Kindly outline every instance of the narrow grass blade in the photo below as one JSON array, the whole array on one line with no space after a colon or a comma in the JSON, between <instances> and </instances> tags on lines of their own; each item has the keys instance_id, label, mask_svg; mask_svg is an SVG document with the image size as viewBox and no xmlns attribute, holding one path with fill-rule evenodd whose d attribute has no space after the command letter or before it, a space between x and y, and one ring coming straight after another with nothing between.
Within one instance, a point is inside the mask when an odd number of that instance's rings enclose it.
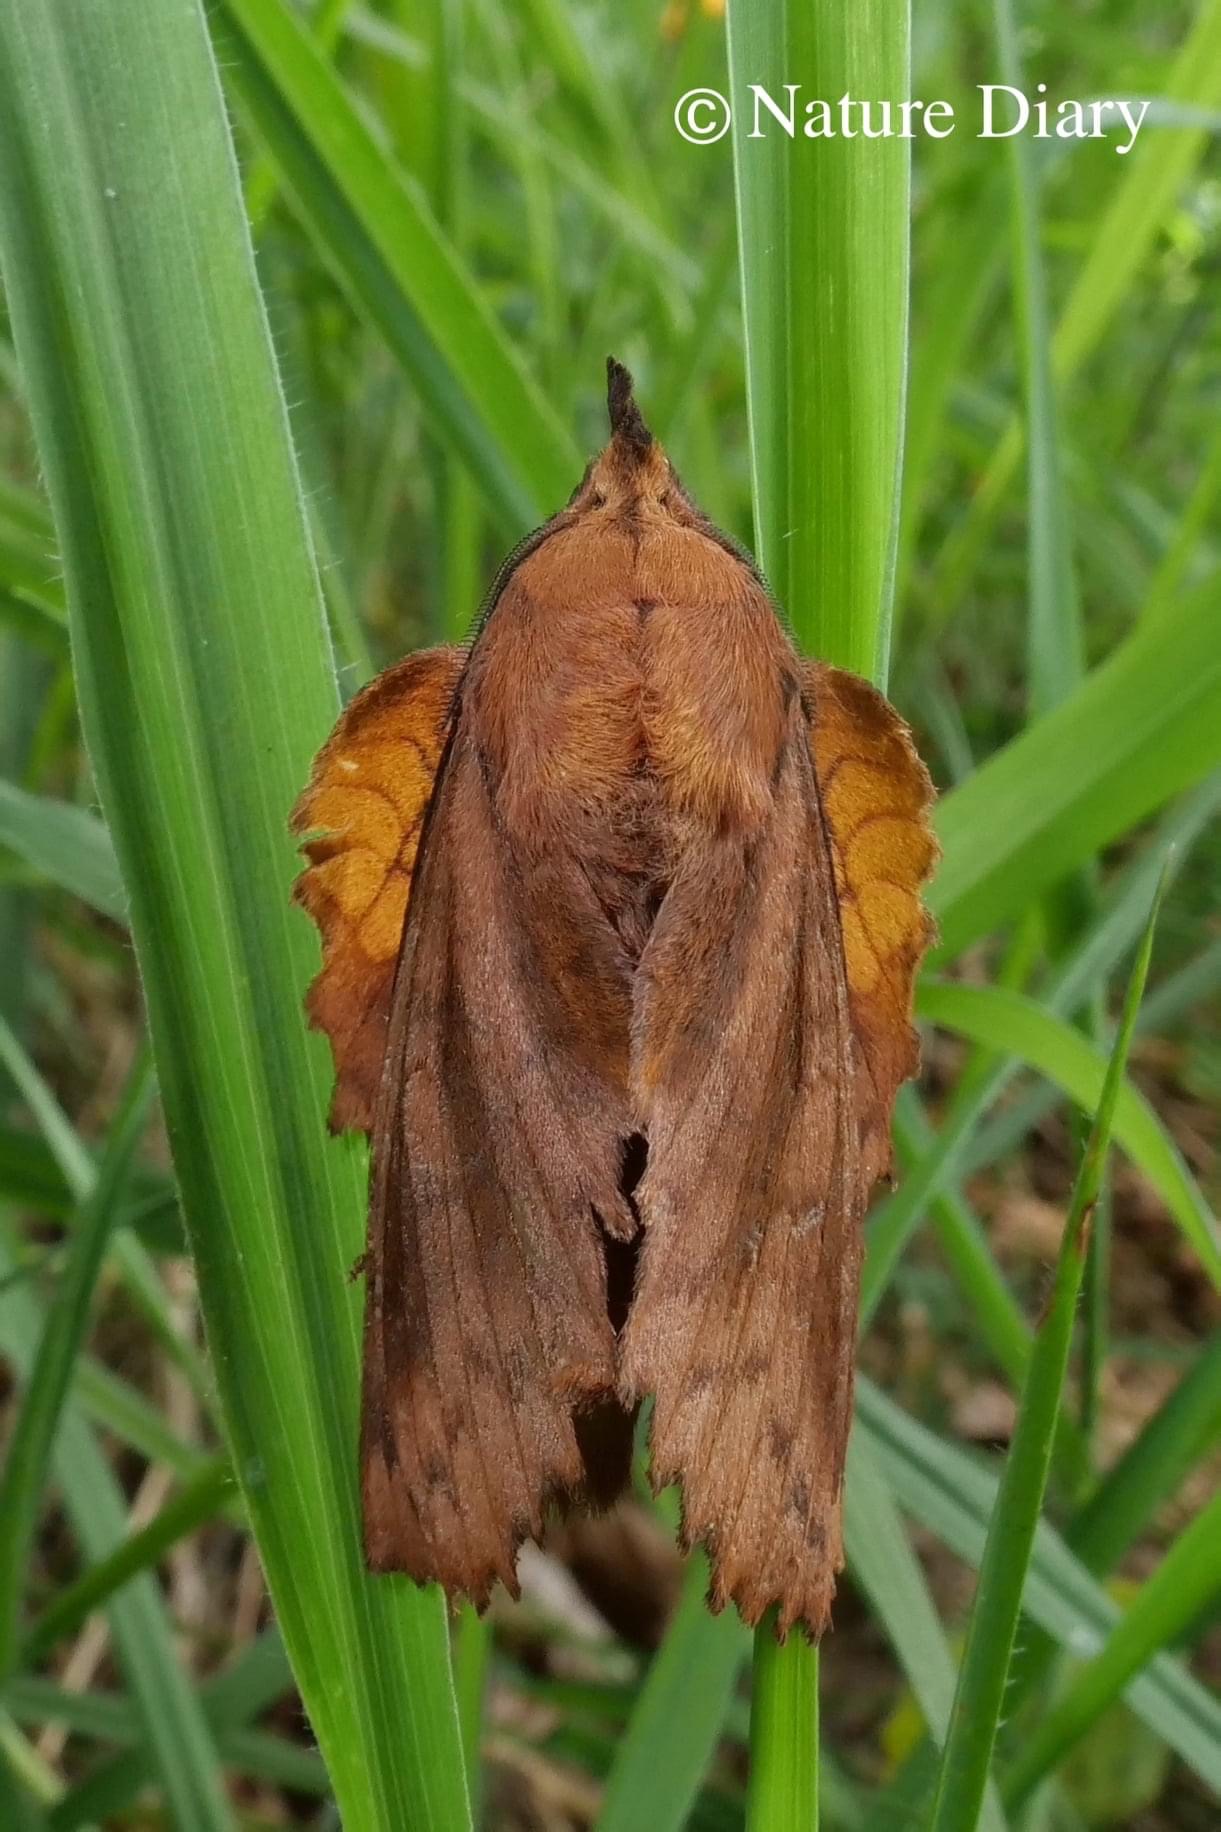
<instances>
[{"instance_id":1,"label":"narrow grass blade","mask_svg":"<svg viewBox=\"0 0 1221 1832\"><path fill-rule=\"evenodd\" d=\"M43 1832L46 1822L41 1805L54 1798L56 1783L54 1776L45 1774L31 1746L26 1744L14 1727L7 1711L0 1710L0 1821L13 1832Z\"/></svg>"},{"instance_id":2,"label":"narrow grass blade","mask_svg":"<svg viewBox=\"0 0 1221 1832\"><path fill-rule=\"evenodd\" d=\"M236 168L201 6L174 0L123 0L85 11L65 0L30 8L0 0L0 240L16 344L64 561L83 728L127 887L158 1069L232 1453L277 1611L348 1832L406 1823L458 1829L469 1822L442 1598L364 1571L355 1480L360 1295L345 1282L362 1236L363 1166L357 1153L329 1144L323 1126L330 1070L322 1040L307 1038L300 1000L318 959L306 922L288 903L297 866L286 815L337 712L337 697L293 454L241 207ZM114 1611L144 1594L141 1578L114 1600ZM122 1521L90 1553L108 1556Z\"/></svg>"},{"instance_id":3,"label":"narrow grass blade","mask_svg":"<svg viewBox=\"0 0 1221 1832\"><path fill-rule=\"evenodd\" d=\"M0 580L0 641L15 641L46 661L65 663L69 648L66 616L52 611L44 605L10 589ZM7 671L10 675L15 671L5 658Z\"/></svg>"},{"instance_id":4,"label":"narrow grass blade","mask_svg":"<svg viewBox=\"0 0 1221 1832\"><path fill-rule=\"evenodd\" d=\"M937 1436L901 1410L866 1378L859 1378L857 1430L865 1433L901 1508L974 1568L980 1566L999 1491L999 1478L971 1454ZM1023 1613L1053 1636L1060 1648L1075 1654L1102 1646L1122 1616L1112 1599L1045 1519L1039 1522L1022 1601ZM1161 1653L1128 1686L1124 1700L1144 1722L1202 1776L1210 1775L1221 1740L1221 1707L1178 1660Z\"/></svg>"},{"instance_id":5,"label":"narrow grass blade","mask_svg":"<svg viewBox=\"0 0 1221 1832\"><path fill-rule=\"evenodd\" d=\"M952 1179L968 1139L990 1101L991 1087L984 1087L950 1116L919 1159L908 1164L900 1186L879 1203L868 1222L866 1259L861 1273L860 1328L867 1329L888 1287L892 1275L907 1244L931 1202Z\"/></svg>"},{"instance_id":6,"label":"narrow grass blade","mask_svg":"<svg viewBox=\"0 0 1221 1832\"><path fill-rule=\"evenodd\" d=\"M180 1493L143 1528L129 1536L108 1558L90 1568L83 1576L61 1590L25 1636L21 1648L21 1663L28 1667L40 1663L59 1640L76 1632L88 1617L135 1576L154 1567L170 1548L222 1510L234 1491L234 1479L227 1457L211 1457L185 1484Z\"/></svg>"},{"instance_id":7,"label":"narrow grass blade","mask_svg":"<svg viewBox=\"0 0 1221 1832\"><path fill-rule=\"evenodd\" d=\"M8 1025L0 1019L0 1065L6 1070L48 1146L73 1200L81 1203L91 1189L95 1175L94 1161L63 1111L51 1090Z\"/></svg>"},{"instance_id":8,"label":"narrow grass blade","mask_svg":"<svg viewBox=\"0 0 1221 1832\"><path fill-rule=\"evenodd\" d=\"M921 986L916 1006L921 1016L981 1043L988 1043L1037 1068L1087 1111L1096 1110L1106 1091L1107 1058L1087 1038L1028 996L1004 988L931 981ZM1118 1142L1154 1185L1215 1284L1221 1285L1221 1255L1215 1221L1174 1143L1146 1099L1126 1081L1117 1090L1114 1130Z\"/></svg>"},{"instance_id":9,"label":"narrow grass blade","mask_svg":"<svg viewBox=\"0 0 1221 1832\"><path fill-rule=\"evenodd\" d=\"M480 1616L470 1604L462 1604L453 1638L453 1678L465 1763L468 1794L474 1823L479 1824L482 1792L483 1716L493 1639L493 1627L489 1618Z\"/></svg>"},{"instance_id":10,"label":"narrow grass blade","mask_svg":"<svg viewBox=\"0 0 1221 1832\"><path fill-rule=\"evenodd\" d=\"M29 765L39 708L47 690L50 671L42 657L9 631L0 628L0 779L24 775ZM25 885L12 881L16 875L0 841L0 1016L15 1034L22 1034L29 1003L30 983L29 968L36 901ZM7 1108L10 1092L9 1078L0 1068L0 1114Z\"/></svg>"},{"instance_id":11,"label":"narrow grass blade","mask_svg":"<svg viewBox=\"0 0 1221 1832\"><path fill-rule=\"evenodd\" d=\"M774 1615L766 1616L755 1633L750 1731L751 1761L747 1800L746 1832L809 1832L819 1826L819 1661L817 1648L803 1641L776 1644Z\"/></svg>"},{"instance_id":12,"label":"narrow grass blade","mask_svg":"<svg viewBox=\"0 0 1221 1832\"><path fill-rule=\"evenodd\" d=\"M1067 1543L1092 1572L1104 1574L1113 1569L1164 1499L1173 1494L1190 1471L1221 1439L1221 1334L1216 1334L1200 1353L1192 1368L1104 1477L1092 1497L1073 1518L1066 1530Z\"/></svg>"},{"instance_id":13,"label":"narrow grass blade","mask_svg":"<svg viewBox=\"0 0 1221 1832\"><path fill-rule=\"evenodd\" d=\"M522 0L521 8L543 53L543 62L554 72L562 89L595 129L590 149L599 164L609 161L623 191L650 200L654 190L654 179L637 129L622 105L619 86L607 82L597 45L588 41L598 24L596 16L577 16L560 0Z\"/></svg>"},{"instance_id":14,"label":"narrow grass blade","mask_svg":"<svg viewBox=\"0 0 1221 1832\"><path fill-rule=\"evenodd\" d=\"M929 1729L938 1742L944 1737L954 1695L955 1665L922 1571L867 1436L858 1432L850 1441L845 1502L845 1537L848 1567L855 1584L863 1591L888 1637ZM981 1808L980 1832L1003 1832L1006 1822L996 1790L990 1786Z\"/></svg>"},{"instance_id":15,"label":"narrow grass blade","mask_svg":"<svg viewBox=\"0 0 1221 1832\"><path fill-rule=\"evenodd\" d=\"M8 782L0 781L0 845L9 849L49 881L83 900L96 910L117 922L126 921L126 900L110 840L104 824L86 811L50 797L34 795Z\"/></svg>"},{"instance_id":16,"label":"narrow grass blade","mask_svg":"<svg viewBox=\"0 0 1221 1832\"><path fill-rule=\"evenodd\" d=\"M1148 591L1145 615L1156 619L1176 601L1184 586L1202 538L1216 525L1218 500L1221 496L1221 427L1215 433L1203 460L1195 486L1185 506Z\"/></svg>"},{"instance_id":17,"label":"narrow grass blade","mask_svg":"<svg viewBox=\"0 0 1221 1832\"><path fill-rule=\"evenodd\" d=\"M1130 981L1119 1031L1069 1208L1048 1313L1038 1332L986 1543L930 1823L933 1832L974 1832L980 1813L1002 1709L1026 1577L1047 1481L1057 1416L1062 1400L1083 1269L1090 1215L1098 1195L1128 1051L1150 961L1160 886Z\"/></svg>"},{"instance_id":18,"label":"narrow grass blade","mask_svg":"<svg viewBox=\"0 0 1221 1832\"><path fill-rule=\"evenodd\" d=\"M1014 293L1023 360L1026 426L1028 521L1027 691L1029 707L1036 716L1051 709L1075 686L1082 671L1082 639L1068 523L1067 483L1060 447L1056 388L1052 365L1048 292L1041 246L1038 175L1035 144L1022 134L1006 143L1011 175ZM1003 82L1025 93L1014 0L994 0L999 68Z\"/></svg>"},{"instance_id":19,"label":"narrow grass blade","mask_svg":"<svg viewBox=\"0 0 1221 1832\"><path fill-rule=\"evenodd\" d=\"M1061 1017L1080 1010L1091 1000L1141 932L1152 892L1164 863L1172 885L1201 835L1208 830L1221 807L1221 772L1215 772L1166 814L1146 845L1107 888L1095 920L1057 962L1053 973L1040 992L1040 1003ZM969 1175L1014 1149L1060 1098L1054 1085L1043 1082L1009 1101L978 1129L964 1151L963 1174ZM1137 1021L1137 1034L1157 1035L1163 1026L1174 1023L1193 1004L1206 1000L1213 989L1206 969L1191 963L1147 992Z\"/></svg>"},{"instance_id":20,"label":"narrow grass blade","mask_svg":"<svg viewBox=\"0 0 1221 1832\"><path fill-rule=\"evenodd\" d=\"M576 141L547 132L538 125L536 90L530 86L531 73L520 69L513 20L499 9L484 8L499 69L496 89L462 74L455 83L455 94L470 113L472 127L485 137L498 157L519 171L531 244L530 270L538 294L540 325L559 328L564 323L553 264L549 259L556 246L551 201L538 181L548 174L579 195L637 255L645 257L640 280L666 304L676 293L680 297L699 286L700 267L637 202L633 193L608 182L604 165L587 160ZM355 9L347 24L352 42L419 74L428 70L426 47L369 10ZM520 75L520 94L513 94L510 80ZM539 350L540 361L556 353ZM657 423L656 410L650 410L650 425Z\"/></svg>"},{"instance_id":21,"label":"narrow grass blade","mask_svg":"<svg viewBox=\"0 0 1221 1832\"><path fill-rule=\"evenodd\" d=\"M0 1019L0 1062L8 1071L39 1126L76 1205L83 1207L92 1196L98 1173L92 1154L76 1133L48 1085L4 1021ZM177 1332L166 1293L156 1268L143 1244L125 1224L111 1225L108 1247L135 1311L149 1324L160 1347L178 1364L198 1394L207 1401L212 1389L197 1351Z\"/></svg>"},{"instance_id":22,"label":"narrow grass blade","mask_svg":"<svg viewBox=\"0 0 1221 1832\"><path fill-rule=\"evenodd\" d=\"M945 856L927 897L941 930L941 957L951 956L1024 910L1041 890L1060 880L1167 800L1206 777L1221 761L1221 647L1215 639L1220 589L1215 582L1181 602L1172 612L1139 628L1056 709L1034 723L940 802L934 819Z\"/></svg>"},{"instance_id":23,"label":"narrow grass blade","mask_svg":"<svg viewBox=\"0 0 1221 1832\"><path fill-rule=\"evenodd\" d=\"M902 516L896 576L896 618L903 618L913 554L930 490L930 478L954 383L971 342L1003 274L1007 219L997 175L990 173L966 204L970 217L963 222L960 207L953 211L953 233L944 237L927 264L923 278L926 291L921 312L920 282L914 282L916 314L922 322L918 338L918 355L911 372L904 445Z\"/></svg>"},{"instance_id":24,"label":"narrow grass blade","mask_svg":"<svg viewBox=\"0 0 1221 1832\"><path fill-rule=\"evenodd\" d=\"M794 139L761 103L761 133L753 139L752 83L786 105L786 83L803 83L802 95L904 98L909 92L909 8L882 0L862 0L847 9L829 0L793 7L777 0L731 0L728 12L730 74L758 558L803 647L884 685L887 671L907 353L910 145L900 138L806 140L798 100Z\"/></svg>"},{"instance_id":25,"label":"narrow grass blade","mask_svg":"<svg viewBox=\"0 0 1221 1832\"><path fill-rule=\"evenodd\" d=\"M1121 1694L1130 1679L1160 1650L1172 1645L1201 1609L1221 1593L1221 1494L1215 1494L1170 1548L1120 1620L1101 1652L1072 1678L1067 1690L1034 1726L1002 1784L1003 1797L1014 1809L1021 1806L1040 1782ZM1213 1788L1221 1788L1221 1753L1218 1749L1209 1779Z\"/></svg>"},{"instance_id":26,"label":"narrow grass blade","mask_svg":"<svg viewBox=\"0 0 1221 1832\"><path fill-rule=\"evenodd\" d=\"M278 1632L269 1629L238 1653L229 1667L200 1686L199 1697L206 1720L219 1747L230 1746L258 1716L286 1694L292 1685L292 1674ZM138 1734L130 1739L137 1745L98 1765L68 1792L48 1817L51 1832L74 1832L77 1827L107 1823L124 1810L147 1783L150 1773L150 1751ZM27 1692L31 1682L23 1682Z\"/></svg>"},{"instance_id":27,"label":"narrow grass blade","mask_svg":"<svg viewBox=\"0 0 1221 1832\"><path fill-rule=\"evenodd\" d=\"M781 0L731 0L728 12L728 87L734 103L733 141L757 556L803 647L885 685L887 675L899 515L899 480L907 364L910 186L910 146L901 139L818 141L816 162L796 120L792 140L777 119L755 138L751 110L755 84L796 107L795 71L815 95L852 94L903 99L910 84L910 7L871 0L846 10L826 0L793 9ZM767 1619L756 1631L748 1820L753 1827L816 1826L818 1815L818 1652L798 1637L779 1650Z\"/></svg>"},{"instance_id":28,"label":"narrow grass blade","mask_svg":"<svg viewBox=\"0 0 1221 1832\"><path fill-rule=\"evenodd\" d=\"M57 572L55 562L37 534L5 528L0 522L0 580L9 591L46 614L52 621L66 629L66 611L62 582Z\"/></svg>"},{"instance_id":29,"label":"narrow grass blade","mask_svg":"<svg viewBox=\"0 0 1221 1832\"><path fill-rule=\"evenodd\" d=\"M1065 1541L1089 1572L1102 1577L1112 1571L1158 1509L1221 1438L1221 1337L1219 1333L1202 1351L1188 1373L1065 1527ZM1053 1638L1043 1629L1036 1629L1016 1654L1011 1700L1014 1708L1042 1687L1057 1652Z\"/></svg>"},{"instance_id":30,"label":"narrow grass blade","mask_svg":"<svg viewBox=\"0 0 1221 1832\"><path fill-rule=\"evenodd\" d=\"M120 1695L74 1692L42 1679L19 1679L12 1682L6 1696L17 1721L34 1725L59 1724L85 1737L139 1752L93 1768L88 1780L70 1792L58 1791L49 1822L58 1829L96 1823L85 1816L112 1802L120 1811L128 1796L118 1789L141 1759L139 1719ZM237 1728L217 1731L217 1746L227 1769L306 1794L324 1795L330 1790L325 1768L317 1754L274 1734ZM0 1819L8 1832L9 1821Z\"/></svg>"},{"instance_id":31,"label":"narrow grass blade","mask_svg":"<svg viewBox=\"0 0 1221 1832\"><path fill-rule=\"evenodd\" d=\"M111 1600L108 1615L117 1658L136 1705L142 1730L175 1827L184 1832L233 1832L234 1824L223 1790L215 1746L190 1681L180 1665L159 1589L147 1574ZM75 1537L89 1560L106 1559L126 1533L126 1501L92 1434L70 1405L61 1412L52 1465ZM7 1240L0 1233L0 1336L18 1368L32 1369L44 1327L40 1309L28 1288L4 1281L14 1264Z\"/></svg>"},{"instance_id":32,"label":"narrow grass blade","mask_svg":"<svg viewBox=\"0 0 1221 1832\"><path fill-rule=\"evenodd\" d=\"M245 191L247 217L256 242L275 201L277 192L277 174L274 166L264 154L253 162L246 176ZM318 0L309 12L308 23L310 34L322 53L329 58L333 58L337 44L343 33L346 16L351 8L352 0Z\"/></svg>"},{"instance_id":33,"label":"narrow grass blade","mask_svg":"<svg viewBox=\"0 0 1221 1832\"><path fill-rule=\"evenodd\" d=\"M26 1129L0 1126L0 1195L7 1197L15 1208L31 1208L48 1217L61 1220L71 1214L73 1205L72 1186L45 1141ZM170 1254L182 1251L183 1237L177 1215L175 1190L171 1179L148 1169L138 1169L131 1179L130 1190L122 1208L122 1222L140 1235L155 1253Z\"/></svg>"},{"instance_id":34,"label":"narrow grass blade","mask_svg":"<svg viewBox=\"0 0 1221 1832\"><path fill-rule=\"evenodd\" d=\"M544 395L538 390L420 198L381 148L304 26L277 0L223 0L212 23L226 77L255 126L298 213L357 305L384 336L419 393L433 430L466 463L501 528L516 534L536 525L560 508L581 476L582 462Z\"/></svg>"},{"instance_id":35,"label":"narrow grass blade","mask_svg":"<svg viewBox=\"0 0 1221 1832\"><path fill-rule=\"evenodd\" d=\"M19 1605L26 1564L34 1540L52 1448L76 1358L86 1332L92 1296L128 1173L147 1120L153 1081L151 1056L146 1050L137 1058L104 1150L93 1187L82 1206L54 1303L48 1312L38 1352L22 1401L0 1476L0 1676L7 1675L14 1662Z\"/></svg>"},{"instance_id":36,"label":"narrow grass blade","mask_svg":"<svg viewBox=\"0 0 1221 1832\"><path fill-rule=\"evenodd\" d=\"M44 501L6 479L0 479L0 582L6 602L5 621L54 654L62 653L67 637L67 616L61 571L56 554L54 533Z\"/></svg>"},{"instance_id":37,"label":"narrow grass blade","mask_svg":"<svg viewBox=\"0 0 1221 1832\"><path fill-rule=\"evenodd\" d=\"M202 1449L181 1439L168 1427L159 1411L135 1388L88 1355L79 1357L74 1375L74 1397L83 1415L151 1462L162 1463L185 1480L197 1473L206 1458Z\"/></svg>"},{"instance_id":38,"label":"narrow grass blade","mask_svg":"<svg viewBox=\"0 0 1221 1832\"><path fill-rule=\"evenodd\" d=\"M1191 30L1166 76L1164 98L1206 112L1177 126L1156 129L1126 159L1111 202L1101 216L1058 323L1053 342L1054 371L1062 383L1071 380L1100 343L1150 251L1171 208L1209 144L1208 110L1221 106L1221 0L1202 0ZM1021 456L1022 436L1017 421L1010 421L981 480L967 516L942 554L928 597L938 620L953 613L995 520Z\"/></svg>"},{"instance_id":39,"label":"narrow grass blade","mask_svg":"<svg viewBox=\"0 0 1221 1832\"><path fill-rule=\"evenodd\" d=\"M1019 1389L1025 1378L1034 1336L991 1251L986 1234L976 1214L957 1193L941 1192L931 1196L931 1219L948 1264L967 1303L983 1343L1010 1382ZM906 1091L896 1108L895 1137L902 1163L913 1163L916 1176L927 1158L939 1155L939 1137L933 1133L914 1093ZM1057 1421L1056 1452L1075 1473L1082 1467L1084 1447L1079 1429L1071 1416L1062 1411ZM870 1284L871 1297L878 1289L878 1276ZM916 1151L917 1140L924 1148Z\"/></svg>"},{"instance_id":40,"label":"narrow grass blade","mask_svg":"<svg viewBox=\"0 0 1221 1832\"><path fill-rule=\"evenodd\" d=\"M677 1610L645 1679L609 1775L603 1806L597 1822L598 1832L632 1832L644 1825L659 1832L678 1832L686 1823L703 1777L721 1735L735 1683L749 1650L749 1635L733 1611L711 1616L706 1603L708 1580L706 1557L696 1552L689 1561Z\"/></svg>"}]
</instances>

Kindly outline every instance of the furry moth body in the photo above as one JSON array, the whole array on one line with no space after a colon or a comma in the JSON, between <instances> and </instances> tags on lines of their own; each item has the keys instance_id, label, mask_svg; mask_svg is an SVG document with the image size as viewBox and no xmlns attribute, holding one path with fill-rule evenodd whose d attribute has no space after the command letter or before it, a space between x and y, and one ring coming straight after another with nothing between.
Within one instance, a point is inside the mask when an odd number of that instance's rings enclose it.
<instances>
[{"instance_id":1,"label":"furry moth body","mask_svg":"<svg viewBox=\"0 0 1221 1832\"><path fill-rule=\"evenodd\" d=\"M851 1405L862 1218L873 1183L888 1168L891 1103L918 1060L910 1013L913 978L930 933L919 895L936 853L926 820L932 790L905 727L881 694L849 674L798 658L751 563L695 507L639 415L626 370L609 363L610 441L564 508L506 566L474 644L414 654L356 696L321 753L293 817L309 860L296 892L323 932L323 967L307 998L311 1019L330 1035L337 1070L332 1125L364 1129L372 1138L361 1461L367 1559L483 1603L497 1577L513 1590L516 1553L553 1500L606 1503L626 1481L635 1409L653 1395L652 1478L683 1484L685 1541L709 1547L714 1607L733 1600L749 1623L777 1604L779 1628L823 1629L841 1559L841 1485Z\"/></svg>"}]
</instances>

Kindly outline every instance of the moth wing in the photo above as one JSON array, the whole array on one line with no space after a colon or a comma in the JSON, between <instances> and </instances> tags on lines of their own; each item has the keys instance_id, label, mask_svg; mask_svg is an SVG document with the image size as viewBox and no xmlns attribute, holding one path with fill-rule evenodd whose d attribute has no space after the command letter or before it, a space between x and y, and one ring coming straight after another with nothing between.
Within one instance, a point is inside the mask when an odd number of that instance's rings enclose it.
<instances>
[{"instance_id":1,"label":"moth wing","mask_svg":"<svg viewBox=\"0 0 1221 1832\"><path fill-rule=\"evenodd\" d=\"M308 865L297 880L293 896L318 925L322 937L323 966L308 991L306 1003L311 1023L330 1037L336 1076L329 1123L335 1132L350 1128L371 1132L384 1055L394 974L404 927L420 833L440 761L454 695L467 658L463 649L443 647L416 653L379 676L352 699L314 763L310 780L291 815L291 829L302 838Z\"/></svg>"},{"instance_id":2,"label":"moth wing","mask_svg":"<svg viewBox=\"0 0 1221 1832\"><path fill-rule=\"evenodd\" d=\"M851 1407L863 1215L884 1147L894 1086L913 1067L904 1008L898 1047L881 1034L881 1006L854 955L850 972L842 933L836 858L849 893L865 884L867 855L833 779L834 830L816 772L818 711L828 683L819 675L812 700L796 704L776 774L771 818L751 848L723 833L691 853L671 886L642 964L640 1082L648 1116L649 1162L638 1196L646 1232L636 1296L624 1337L621 1389L628 1398L654 1393L653 1481L683 1483L685 1541L709 1547L714 1607L732 1600L751 1624L776 1603L781 1635L799 1621L814 1635L824 1628L842 1555L841 1486ZM922 877L930 857L926 846L897 869ZM852 741L872 757L879 747L856 730Z\"/></svg>"},{"instance_id":3,"label":"moth wing","mask_svg":"<svg viewBox=\"0 0 1221 1832\"><path fill-rule=\"evenodd\" d=\"M870 1184L889 1170L891 1113L898 1087L919 1070L919 1040L911 1021L915 977L936 932L920 898L939 853L929 820L934 790L907 726L883 694L856 675L817 661L804 663L803 674L813 756L833 864L857 1062L857 1099L865 1174Z\"/></svg>"},{"instance_id":4,"label":"moth wing","mask_svg":"<svg viewBox=\"0 0 1221 1832\"><path fill-rule=\"evenodd\" d=\"M615 1337L608 1315L602 1217L615 1221L622 1120L601 1080L580 1059L572 1013L554 1006L556 975L546 970L536 888L499 822L487 757L469 734L460 709L427 821L394 993L385 1075L375 1121L364 1370L362 1461L366 1552L374 1570L402 1570L483 1604L496 1577L516 1592L514 1562L522 1540L540 1535L548 1500L586 1490L609 1417L621 1456L630 1444L630 1420L615 1401Z\"/></svg>"}]
</instances>

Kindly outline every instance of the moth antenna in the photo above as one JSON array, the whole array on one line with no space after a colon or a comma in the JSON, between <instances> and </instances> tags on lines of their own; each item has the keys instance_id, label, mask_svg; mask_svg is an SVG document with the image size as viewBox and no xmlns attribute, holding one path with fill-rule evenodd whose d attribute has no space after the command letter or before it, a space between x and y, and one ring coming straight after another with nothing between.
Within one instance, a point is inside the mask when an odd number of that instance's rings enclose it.
<instances>
[{"instance_id":1,"label":"moth antenna","mask_svg":"<svg viewBox=\"0 0 1221 1832\"><path fill-rule=\"evenodd\" d=\"M638 454L643 455L653 445L653 436L646 425L634 398L632 376L625 366L612 357L607 357L607 396L609 421L612 434L621 439Z\"/></svg>"}]
</instances>

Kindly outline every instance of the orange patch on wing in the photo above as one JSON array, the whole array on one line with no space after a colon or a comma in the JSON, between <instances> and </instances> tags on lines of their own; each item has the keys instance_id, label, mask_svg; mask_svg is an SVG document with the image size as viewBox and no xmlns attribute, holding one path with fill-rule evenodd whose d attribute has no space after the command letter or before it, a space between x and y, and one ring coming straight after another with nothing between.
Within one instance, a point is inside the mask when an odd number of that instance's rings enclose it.
<instances>
[{"instance_id":1,"label":"orange patch on wing","mask_svg":"<svg viewBox=\"0 0 1221 1832\"><path fill-rule=\"evenodd\" d=\"M309 863L297 881L293 896L315 921L322 936L323 964L306 997L311 1023L329 1036L337 1075L330 1125L370 1131L381 1071L394 971L402 938L419 839L444 744L454 692L465 665L465 651L441 647L411 656L356 695L318 756L309 782L290 818Z\"/></svg>"},{"instance_id":2,"label":"orange patch on wing","mask_svg":"<svg viewBox=\"0 0 1221 1832\"><path fill-rule=\"evenodd\" d=\"M811 747L829 833L840 910L847 982L860 1060L859 1089L863 1156L875 1176L888 1166L890 1113L896 1089L918 1068L919 1045L911 1020L915 975L934 932L920 893L935 865L939 851L928 820L934 791L907 726L882 694L864 680L818 661L804 665L804 683L811 716Z\"/></svg>"}]
</instances>

